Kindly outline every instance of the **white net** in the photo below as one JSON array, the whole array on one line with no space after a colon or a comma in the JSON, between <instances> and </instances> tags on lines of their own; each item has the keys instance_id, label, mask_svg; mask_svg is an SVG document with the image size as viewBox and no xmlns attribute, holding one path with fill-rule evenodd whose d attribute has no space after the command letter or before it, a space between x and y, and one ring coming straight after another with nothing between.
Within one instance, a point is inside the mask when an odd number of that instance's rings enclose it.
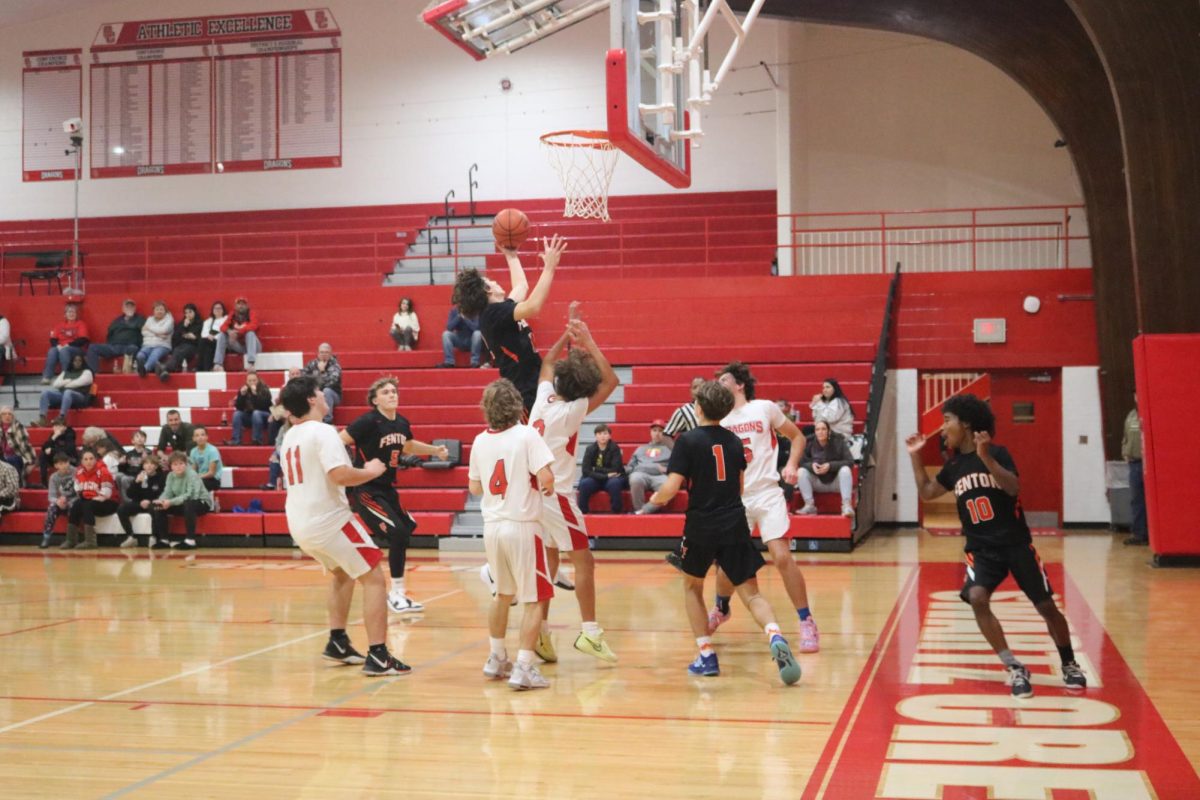
<instances>
[{"instance_id":1,"label":"white net","mask_svg":"<svg viewBox=\"0 0 1200 800\"><path fill-rule=\"evenodd\" d=\"M565 197L564 218L586 218L610 221L607 205L609 188L619 152L609 140L606 131L557 131L543 135L541 139L551 164L560 177Z\"/></svg>"}]
</instances>

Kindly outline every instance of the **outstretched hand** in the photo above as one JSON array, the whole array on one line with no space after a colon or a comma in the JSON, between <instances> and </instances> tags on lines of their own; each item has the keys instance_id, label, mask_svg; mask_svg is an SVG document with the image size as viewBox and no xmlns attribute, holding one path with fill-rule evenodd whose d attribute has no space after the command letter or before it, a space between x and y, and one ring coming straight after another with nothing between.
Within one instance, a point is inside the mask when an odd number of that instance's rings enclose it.
<instances>
[{"instance_id":1,"label":"outstretched hand","mask_svg":"<svg viewBox=\"0 0 1200 800\"><path fill-rule=\"evenodd\" d=\"M991 435L986 431L979 431L974 433L974 442L977 455L982 459L989 456L991 441L992 443Z\"/></svg>"},{"instance_id":2,"label":"outstretched hand","mask_svg":"<svg viewBox=\"0 0 1200 800\"><path fill-rule=\"evenodd\" d=\"M905 441L907 449L910 454L914 454L919 453L926 443L926 438L917 433L915 433L907 437Z\"/></svg>"},{"instance_id":3,"label":"outstretched hand","mask_svg":"<svg viewBox=\"0 0 1200 800\"><path fill-rule=\"evenodd\" d=\"M569 304L568 311L568 322L580 320L579 309L581 305L580 301L574 300Z\"/></svg>"},{"instance_id":4,"label":"outstretched hand","mask_svg":"<svg viewBox=\"0 0 1200 800\"><path fill-rule=\"evenodd\" d=\"M542 260L544 269L554 269L558 264L562 254L567 248L567 240L563 238L558 234L554 234L550 239L543 238L544 250L540 255Z\"/></svg>"}]
</instances>

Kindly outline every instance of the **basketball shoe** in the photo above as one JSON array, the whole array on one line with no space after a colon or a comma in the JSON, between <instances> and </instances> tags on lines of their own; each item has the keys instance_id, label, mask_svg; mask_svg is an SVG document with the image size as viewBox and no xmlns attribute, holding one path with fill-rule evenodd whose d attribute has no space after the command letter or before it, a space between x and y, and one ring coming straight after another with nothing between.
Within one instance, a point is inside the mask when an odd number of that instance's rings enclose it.
<instances>
[{"instance_id":1,"label":"basketball shoe","mask_svg":"<svg viewBox=\"0 0 1200 800\"><path fill-rule=\"evenodd\" d=\"M772 637L770 644L771 655L778 669L781 678L786 685L796 684L801 676L801 668L794 658L786 641L782 636L777 635Z\"/></svg>"},{"instance_id":2,"label":"basketball shoe","mask_svg":"<svg viewBox=\"0 0 1200 800\"><path fill-rule=\"evenodd\" d=\"M519 663L513 666L508 682L510 687L518 691L525 690L549 688L550 682L538 670L536 666L530 665L526 666Z\"/></svg>"},{"instance_id":3,"label":"basketball shoe","mask_svg":"<svg viewBox=\"0 0 1200 800\"><path fill-rule=\"evenodd\" d=\"M1024 665L1008 666L1008 682L1011 687L1011 692L1014 697L1022 699L1032 698L1034 693L1031 682L1029 670Z\"/></svg>"},{"instance_id":4,"label":"basketball shoe","mask_svg":"<svg viewBox=\"0 0 1200 800\"><path fill-rule=\"evenodd\" d=\"M400 614L416 614L421 613L425 610L423 605L409 598L404 594L393 591L389 593L387 603L389 608L394 612Z\"/></svg>"},{"instance_id":5,"label":"basketball shoe","mask_svg":"<svg viewBox=\"0 0 1200 800\"><path fill-rule=\"evenodd\" d=\"M719 665L717 656L714 652L707 655L702 654L698 654L696 658L688 667L688 672L695 676L711 677L719 675Z\"/></svg>"},{"instance_id":6,"label":"basketball shoe","mask_svg":"<svg viewBox=\"0 0 1200 800\"><path fill-rule=\"evenodd\" d=\"M535 654L545 662L552 663L558 661L557 656L553 642L549 634L543 631L539 633L534 649Z\"/></svg>"},{"instance_id":7,"label":"basketball shoe","mask_svg":"<svg viewBox=\"0 0 1200 800\"><path fill-rule=\"evenodd\" d=\"M324 659L344 664L353 665L363 664L365 660L364 656L353 648L348 639L341 641L330 638L322 654Z\"/></svg>"},{"instance_id":8,"label":"basketball shoe","mask_svg":"<svg viewBox=\"0 0 1200 800\"><path fill-rule=\"evenodd\" d=\"M1081 690L1086 689L1087 683L1086 676L1076 662L1072 661L1062 665L1062 675L1064 683L1068 689L1075 690Z\"/></svg>"},{"instance_id":9,"label":"basketball shoe","mask_svg":"<svg viewBox=\"0 0 1200 800\"><path fill-rule=\"evenodd\" d=\"M808 619L800 622L800 644L799 651L802 653L815 653L819 651L819 632L814 618L810 616Z\"/></svg>"},{"instance_id":10,"label":"basketball shoe","mask_svg":"<svg viewBox=\"0 0 1200 800\"><path fill-rule=\"evenodd\" d=\"M581 652L598 658L609 663L616 663L618 659L605 640L603 630L594 636L583 630L574 642L574 648Z\"/></svg>"},{"instance_id":11,"label":"basketball shoe","mask_svg":"<svg viewBox=\"0 0 1200 800\"><path fill-rule=\"evenodd\" d=\"M483 674L490 679L501 679L509 677L513 671L513 663L506 658L500 658L495 653L490 653L488 659L483 668Z\"/></svg>"},{"instance_id":12,"label":"basketball shoe","mask_svg":"<svg viewBox=\"0 0 1200 800\"><path fill-rule=\"evenodd\" d=\"M365 660L362 672L369 677L375 677L408 674L412 669L389 653L385 653L383 659L373 653L369 653Z\"/></svg>"}]
</instances>

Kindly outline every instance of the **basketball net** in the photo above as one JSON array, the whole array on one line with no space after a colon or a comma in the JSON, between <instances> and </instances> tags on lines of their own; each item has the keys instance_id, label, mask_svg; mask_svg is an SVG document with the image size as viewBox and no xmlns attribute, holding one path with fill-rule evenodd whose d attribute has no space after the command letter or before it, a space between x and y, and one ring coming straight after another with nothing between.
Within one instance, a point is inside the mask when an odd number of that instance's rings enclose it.
<instances>
[{"instance_id":1,"label":"basketball net","mask_svg":"<svg viewBox=\"0 0 1200 800\"><path fill-rule=\"evenodd\" d=\"M588 218L609 221L607 205L609 188L619 152L604 131L569 130L549 133L540 137L552 166L558 174L564 190L565 200L564 217Z\"/></svg>"}]
</instances>

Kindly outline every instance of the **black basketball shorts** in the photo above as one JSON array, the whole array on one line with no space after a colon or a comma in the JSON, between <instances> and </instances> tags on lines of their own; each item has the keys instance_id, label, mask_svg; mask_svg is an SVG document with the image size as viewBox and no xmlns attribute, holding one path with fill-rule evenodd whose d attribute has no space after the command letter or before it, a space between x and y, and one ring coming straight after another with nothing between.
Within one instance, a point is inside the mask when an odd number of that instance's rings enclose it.
<instances>
[{"instance_id":1,"label":"black basketball shorts","mask_svg":"<svg viewBox=\"0 0 1200 800\"><path fill-rule=\"evenodd\" d=\"M1010 573L1019 587L1033 604L1037 604L1053 597L1053 591L1040 558L1032 544L1021 544L1009 547L977 549L966 553L966 579L960 595L964 602L968 602L968 592L974 586L981 586L991 594Z\"/></svg>"},{"instance_id":2,"label":"black basketball shorts","mask_svg":"<svg viewBox=\"0 0 1200 800\"><path fill-rule=\"evenodd\" d=\"M693 577L704 578L714 560L734 585L738 586L754 577L765 561L755 546L743 515L727 527L715 528L696 523L686 522L680 548L683 572Z\"/></svg>"},{"instance_id":3,"label":"black basketball shorts","mask_svg":"<svg viewBox=\"0 0 1200 800\"><path fill-rule=\"evenodd\" d=\"M395 489L383 490L364 485L351 492L350 499L352 508L375 537L382 537L391 544L403 537L410 536L417 526L411 517L399 504Z\"/></svg>"}]
</instances>

